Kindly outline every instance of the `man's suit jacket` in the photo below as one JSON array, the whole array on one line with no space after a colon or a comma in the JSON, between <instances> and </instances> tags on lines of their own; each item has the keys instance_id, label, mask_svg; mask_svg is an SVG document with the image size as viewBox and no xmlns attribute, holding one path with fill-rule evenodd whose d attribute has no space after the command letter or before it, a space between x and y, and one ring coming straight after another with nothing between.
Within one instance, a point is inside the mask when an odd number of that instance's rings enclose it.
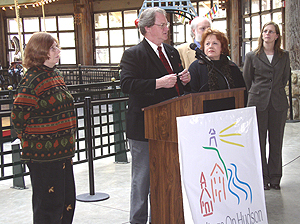
<instances>
[{"instance_id":1,"label":"man's suit jacket","mask_svg":"<svg viewBox=\"0 0 300 224\"><path fill-rule=\"evenodd\" d=\"M186 43L179 45L177 48L178 51L182 62L183 68L188 69L191 63L198 59L195 56L195 50L192 50L190 47L190 43Z\"/></svg>"},{"instance_id":2,"label":"man's suit jacket","mask_svg":"<svg viewBox=\"0 0 300 224\"><path fill-rule=\"evenodd\" d=\"M288 103L286 94L285 89L287 82L291 73L290 66L289 53L286 51L280 56L278 52L275 52L271 64L269 61L265 53L263 52L260 54L256 55L255 52L249 52L246 56L244 65L243 70L243 74L247 90L248 90L248 101L247 106L256 106L258 111L262 111L266 109L270 101L276 111L282 111L288 109Z\"/></svg>"},{"instance_id":3,"label":"man's suit jacket","mask_svg":"<svg viewBox=\"0 0 300 224\"><path fill-rule=\"evenodd\" d=\"M168 74L166 69L156 53L153 50L149 44L145 39L137 45L126 50L122 57L120 65L121 69L121 88L124 93L129 94L128 109L126 117L126 128L127 138L136 140L145 141L144 126L144 113L141 109L146 107L177 96L178 94L175 87L168 89L167 88L155 89L156 85L156 79ZM172 66L174 73L180 73L183 69L178 51L173 47L167 44L163 44L170 62ZM184 87L178 77L178 82L180 93L184 94L184 89L188 90L189 85Z\"/></svg>"}]
</instances>

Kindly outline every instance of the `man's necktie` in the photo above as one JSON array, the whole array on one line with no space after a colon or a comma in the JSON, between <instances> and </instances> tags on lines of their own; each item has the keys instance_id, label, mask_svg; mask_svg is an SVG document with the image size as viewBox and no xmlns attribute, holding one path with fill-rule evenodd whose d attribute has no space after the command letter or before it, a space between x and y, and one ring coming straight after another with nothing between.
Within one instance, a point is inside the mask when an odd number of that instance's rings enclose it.
<instances>
[{"instance_id":1,"label":"man's necktie","mask_svg":"<svg viewBox=\"0 0 300 224\"><path fill-rule=\"evenodd\" d=\"M162 50L161 46L158 46L158 48L159 56L162 62L168 73L168 74L172 74L174 73L171 68L167 60L162 51ZM179 86L178 88L178 84L176 81L175 87L178 94L180 97Z\"/></svg>"}]
</instances>

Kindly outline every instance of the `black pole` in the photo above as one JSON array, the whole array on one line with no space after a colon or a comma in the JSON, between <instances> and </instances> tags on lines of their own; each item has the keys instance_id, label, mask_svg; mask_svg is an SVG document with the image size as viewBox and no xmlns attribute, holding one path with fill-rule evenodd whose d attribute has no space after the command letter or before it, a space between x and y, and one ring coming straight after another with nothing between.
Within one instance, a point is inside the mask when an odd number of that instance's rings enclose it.
<instances>
[{"instance_id":1,"label":"black pole","mask_svg":"<svg viewBox=\"0 0 300 224\"><path fill-rule=\"evenodd\" d=\"M85 119L85 136L87 151L88 157L89 177L89 182L90 192L89 194L87 193L79 195L76 197L78 201L87 202L92 202L105 200L109 198L110 197L108 194L104 193L96 193L95 195L94 184L94 171L93 162L92 141L92 136L91 129L92 131L91 118L91 97L85 97L84 101Z\"/></svg>"},{"instance_id":2,"label":"black pole","mask_svg":"<svg viewBox=\"0 0 300 224\"><path fill-rule=\"evenodd\" d=\"M85 97L84 101L85 119L85 124L86 130L85 128L86 134L85 138L86 144L88 157L89 175L89 181L90 191L90 195L95 195L94 184L94 170L93 163L92 144L92 139L91 128L92 130L91 123L91 97Z\"/></svg>"}]
</instances>

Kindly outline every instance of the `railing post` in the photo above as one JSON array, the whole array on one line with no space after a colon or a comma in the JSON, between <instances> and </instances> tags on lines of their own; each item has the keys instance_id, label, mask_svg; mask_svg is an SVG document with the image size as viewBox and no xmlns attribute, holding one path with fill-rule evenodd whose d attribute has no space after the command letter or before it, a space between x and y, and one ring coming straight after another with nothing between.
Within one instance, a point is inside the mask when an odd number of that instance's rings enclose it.
<instances>
[{"instance_id":1,"label":"railing post","mask_svg":"<svg viewBox=\"0 0 300 224\"><path fill-rule=\"evenodd\" d=\"M94 171L93 162L92 141L92 134L91 115L91 97L85 97L84 101L85 119L85 135L88 158L89 176L89 181L90 193L87 193L76 196L78 201L88 202L92 202L105 200L109 198L109 195L105 193L95 193L94 186Z\"/></svg>"},{"instance_id":2,"label":"railing post","mask_svg":"<svg viewBox=\"0 0 300 224\"><path fill-rule=\"evenodd\" d=\"M14 174L13 181L13 188L20 189L25 189L24 172L22 165L20 156L21 152L20 147L20 141L21 140L17 139L17 134L14 129L12 125L11 128L11 137L12 141L13 141L11 145L12 153L13 173ZM10 88L9 93L9 100L10 98L9 109L11 110L13 106L13 92ZM21 176L15 177L15 175L20 175L21 173Z\"/></svg>"},{"instance_id":3,"label":"railing post","mask_svg":"<svg viewBox=\"0 0 300 224\"><path fill-rule=\"evenodd\" d=\"M113 103L113 108L114 114L113 112L114 125L114 129L115 135L114 133L115 151L116 152L115 161L117 163L128 163L127 155L126 150L126 146L123 133L124 128L123 128L121 111L126 109L124 108L125 103L119 102L121 103L115 102L117 103ZM114 89L113 97L117 97L117 89L115 82L115 78L112 78L113 83L112 85L113 91Z\"/></svg>"},{"instance_id":4,"label":"railing post","mask_svg":"<svg viewBox=\"0 0 300 224\"><path fill-rule=\"evenodd\" d=\"M79 84L83 84L82 70L81 65L81 64L78 65L79 69Z\"/></svg>"}]
</instances>

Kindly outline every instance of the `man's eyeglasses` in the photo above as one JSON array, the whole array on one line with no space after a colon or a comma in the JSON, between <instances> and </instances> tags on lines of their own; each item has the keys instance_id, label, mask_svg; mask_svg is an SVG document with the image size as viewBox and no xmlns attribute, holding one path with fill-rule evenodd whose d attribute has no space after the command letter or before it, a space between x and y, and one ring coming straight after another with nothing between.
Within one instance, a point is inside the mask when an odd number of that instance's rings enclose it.
<instances>
[{"instance_id":1,"label":"man's eyeglasses","mask_svg":"<svg viewBox=\"0 0 300 224\"><path fill-rule=\"evenodd\" d=\"M167 27L168 29L170 25L170 24L168 21L167 23L157 24L153 24L158 26L162 29L163 29Z\"/></svg>"},{"instance_id":2,"label":"man's eyeglasses","mask_svg":"<svg viewBox=\"0 0 300 224\"><path fill-rule=\"evenodd\" d=\"M277 33L271 30L264 30L263 33L268 34L266 33L272 34Z\"/></svg>"}]
</instances>

